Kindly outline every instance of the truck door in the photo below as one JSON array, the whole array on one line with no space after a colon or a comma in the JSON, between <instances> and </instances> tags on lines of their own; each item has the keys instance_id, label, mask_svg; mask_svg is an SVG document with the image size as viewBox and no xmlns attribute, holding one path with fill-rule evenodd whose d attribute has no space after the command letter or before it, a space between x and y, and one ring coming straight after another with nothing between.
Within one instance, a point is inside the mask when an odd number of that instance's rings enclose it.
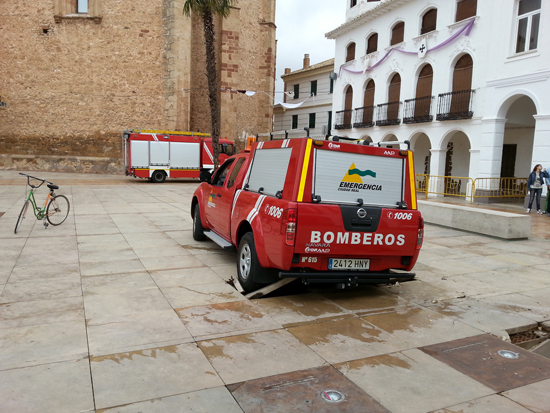
<instances>
[{"instance_id":1,"label":"truck door","mask_svg":"<svg viewBox=\"0 0 550 413\"><path fill-rule=\"evenodd\" d=\"M209 199L206 205L206 211L207 219L215 230L215 232L229 240L230 239L231 217L231 211L234 197L237 186L235 185L237 176L242 167L246 158L228 159L216 172L212 180L211 192L209 195Z\"/></svg>"}]
</instances>

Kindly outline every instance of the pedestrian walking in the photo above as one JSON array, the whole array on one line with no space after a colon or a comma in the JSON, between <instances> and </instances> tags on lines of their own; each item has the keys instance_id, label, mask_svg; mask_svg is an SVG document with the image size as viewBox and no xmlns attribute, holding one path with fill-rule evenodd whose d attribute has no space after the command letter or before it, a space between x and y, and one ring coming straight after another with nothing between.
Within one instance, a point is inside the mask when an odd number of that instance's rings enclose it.
<instances>
[{"instance_id":1,"label":"pedestrian walking","mask_svg":"<svg viewBox=\"0 0 550 413\"><path fill-rule=\"evenodd\" d=\"M550 178L550 175L546 171L540 164L536 164L529 176L528 183L528 188L530 192L529 207L528 205L527 213L531 212L533 201L536 197L537 214L541 214L543 213L540 208L540 200L544 182L544 178Z\"/></svg>"}]
</instances>

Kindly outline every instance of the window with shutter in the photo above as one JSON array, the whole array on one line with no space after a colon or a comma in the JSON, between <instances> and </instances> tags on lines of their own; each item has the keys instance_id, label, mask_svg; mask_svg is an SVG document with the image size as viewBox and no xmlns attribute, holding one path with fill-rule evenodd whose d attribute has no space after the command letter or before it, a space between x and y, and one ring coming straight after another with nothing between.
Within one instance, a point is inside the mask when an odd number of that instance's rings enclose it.
<instances>
[{"instance_id":1,"label":"window with shutter","mask_svg":"<svg viewBox=\"0 0 550 413\"><path fill-rule=\"evenodd\" d=\"M459 22L460 21L476 15L477 11L477 0L457 0L457 6L455 22Z\"/></svg>"},{"instance_id":2,"label":"window with shutter","mask_svg":"<svg viewBox=\"0 0 550 413\"><path fill-rule=\"evenodd\" d=\"M299 97L299 84L295 84L297 85L294 85L294 99L298 99Z\"/></svg>"},{"instance_id":3,"label":"window with shutter","mask_svg":"<svg viewBox=\"0 0 550 413\"><path fill-rule=\"evenodd\" d=\"M427 64L422 69L419 75L417 83L416 94L416 98L414 110L414 114L415 118L424 118L430 116L431 100L432 91L433 73L433 69L431 65Z\"/></svg>"},{"instance_id":4,"label":"window with shutter","mask_svg":"<svg viewBox=\"0 0 550 413\"><path fill-rule=\"evenodd\" d=\"M364 95L363 114L363 118L362 120L364 124L373 122L374 106L375 86L375 82L371 79L367 84Z\"/></svg>"},{"instance_id":5,"label":"window with shutter","mask_svg":"<svg viewBox=\"0 0 550 413\"><path fill-rule=\"evenodd\" d=\"M457 62L454 69L453 78L453 91L451 103L450 113L465 113L469 111L470 106L473 66L473 60L469 54L464 54Z\"/></svg>"},{"instance_id":6,"label":"window with shutter","mask_svg":"<svg viewBox=\"0 0 550 413\"><path fill-rule=\"evenodd\" d=\"M347 49L346 58L346 63L355 59L355 43L351 43L348 47Z\"/></svg>"},{"instance_id":7,"label":"window with shutter","mask_svg":"<svg viewBox=\"0 0 550 413\"><path fill-rule=\"evenodd\" d=\"M388 105L387 118L388 120L397 119L399 114L399 108L400 92L401 80L400 75L396 73L392 78L390 82L389 88L388 99L389 107Z\"/></svg>"},{"instance_id":8,"label":"window with shutter","mask_svg":"<svg viewBox=\"0 0 550 413\"><path fill-rule=\"evenodd\" d=\"M345 105L344 122L342 122L346 125L350 125L352 123L351 120L352 111L353 97L353 90L352 86L348 86L345 96Z\"/></svg>"},{"instance_id":9,"label":"window with shutter","mask_svg":"<svg viewBox=\"0 0 550 413\"><path fill-rule=\"evenodd\" d=\"M422 20L421 35L436 30L437 14L437 9L430 9L430 10L426 12L423 16Z\"/></svg>"},{"instance_id":10,"label":"window with shutter","mask_svg":"<svg viewBox=\"0 0 550 413\"><path fill-rule=\"evenodd\" d=\"M298 127L298 115L292 115L292 129L297 129Z\"/></svg>"},{"instance_id":11,"label":"window with shutter","mask_svg":"<svg viewBox=\"0 0 550 413\"><path fill-rule=\"evenodd\" d=\"M390 45L394 45L400 43L404 41L404 31L405 23L403 22L399 22L393 27L392 32L391 41Z\"/></svg>"},{"instance_id":12,"label":"window with shutter","mask_svg":"<svg viewBox=\"0 0 550 413\"><path fill-rule=\"evenodd\" d=\"M357 0L350 0L350 8L355 7L357 4Z\"/></svg>"},{"instance_id":13,"label":"window with shutter","mask_svg":"<svg viewBox=\"0 0 550 413\"><path fill-rule=\"evenodd\" d=\"M311 113L310 115L309 113L309 128L311 129L317 127L315 126L316 122L316 115L315 113Z\"/></svg>"},{"instance_id":14,"label":"window with shutter","mask_svg":"<svg viewBox=\"0 0 550 413\"><path fill-rule=\"evenodd\" d=\"M311 81L310 94L311 95L317 95L317 80L313 80L315 81Z\"/></svg>"},{"instance_id":15,"label":"window with shutter","mask_svg":"<svg viewBox=\"0 0 550 413\"><path fill-rule=\"evenodd\" d=\"M366 54L369 54L377 51L378 39L378 35L379 34L375 33L368 38L367 43L367 49Z\"/></svg>"}]
</instances>

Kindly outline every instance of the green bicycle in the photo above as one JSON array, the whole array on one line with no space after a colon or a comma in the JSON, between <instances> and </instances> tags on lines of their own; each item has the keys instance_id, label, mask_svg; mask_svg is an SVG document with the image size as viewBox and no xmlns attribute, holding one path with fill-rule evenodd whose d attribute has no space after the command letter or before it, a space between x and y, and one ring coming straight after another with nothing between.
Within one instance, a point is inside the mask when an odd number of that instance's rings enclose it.
<instances>
[{"instance_id":1,"label":"green bicycle","mask_svg":"<svg viewBox=\"0 0 550 413\"><path fill-rule=\"evenodd\" d=\"M59 187L50 182L43 179L20 173L20 175L27 177L27 183L31 188L20 213L15 228L14 233L17 233L26 215L29 205L33 205L33 211L37 220L43 220L45 217L44 225L46 229L49 224L56 226L62 224L67 218L70 208L70 204L67 198L63 195L56 195L54 190L59 189ZM34 196L34 191L44 184L45 182L50 191L47 197L43 209L38 206Z\"/></svg>"}]
</instances>

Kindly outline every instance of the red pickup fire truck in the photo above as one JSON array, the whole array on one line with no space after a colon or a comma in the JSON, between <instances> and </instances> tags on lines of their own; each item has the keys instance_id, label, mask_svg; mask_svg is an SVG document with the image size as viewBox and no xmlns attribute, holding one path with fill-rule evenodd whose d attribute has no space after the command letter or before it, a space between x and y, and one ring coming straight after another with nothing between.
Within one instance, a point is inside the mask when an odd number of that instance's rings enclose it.
<instances>
[{"instance_id":1,"label":"red pickup fire truck","mask_svg":"<svg viewBox=\"0 0 550 413\"><path fill-rule=\"evenodd\" d=\"M229 158L212 175L204 173L191 201L194 240L211 239L225 249L238 249L237 268L238 280L246 292L283 278L301 278L304 283L335 283L341 288L362 283L386 283L392 280L406 281L414 278L415 274L410 273L417 259L423 240L424 221L417 209L412 151L342 142L336 136L330 140L303 138L253 143L251 150Z\"/></svg>"},{"instance_id":2,"label":"red pickup fire truck","mask_svg":"<svg viewBox=\"0 0 550 413\"><path fill-rule=\"evenodd\" d=\"M199 178L201 171L213 169L213 154L212 141L209 134L193 132L167 131L160 130L123 130L123 156L126 175L143 178L149 178L152 182L161 183L167 178ZM220 139L220 163L226 159L234 153L234 144L231 140Z\"/></svg>"}]
</instances>

